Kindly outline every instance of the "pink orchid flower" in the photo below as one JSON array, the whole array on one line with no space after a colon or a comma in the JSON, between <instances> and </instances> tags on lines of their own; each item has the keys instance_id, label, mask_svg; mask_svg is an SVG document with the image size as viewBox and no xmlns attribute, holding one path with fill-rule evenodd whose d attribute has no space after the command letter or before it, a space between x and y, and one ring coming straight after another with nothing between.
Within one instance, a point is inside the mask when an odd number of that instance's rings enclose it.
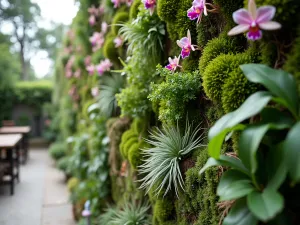
<instances>
[{"instance_id":1,"label":"pink orchid flower","mask_svg":"<svg viewBox=\"0 0 300 225\"><path fill-rule=\"evenodd\" d=\"M98 32L94 32L92 37L89 38L91 39L89 39L92 45L94 46L98 43L103 41L104 42L103 34Z\"/></svg>"},{"instance_id":2,"label":"pink orchid flower","mask_svg":"<svg viewBox=\"0 0 300 225\"><path fill-rule=\"evenodd\" d=\"M87 56L87 58L86 56L84 60L85 64L86 67L90 65L92 60L91 61L91 56Z\"/></svg>"},{"instance_id":3,"label":"pink orchid flower","mask_svg":"<svg viewBox=\"0 0 300 225\"><path fill-rule=\"evenodd\" d=\"M122 1L123 0L112 0L110 1L114 4L114 8L118 8L120 5Z\"/></svg>"},{"instance_id":4,"label":"pink orchid flower","mask_svg":"<svg viewBox=\"0 0 300 225\"><path fill-rule=\"evenodd\" d=\"M91 93L93 97L97 97L99 94L99 88L98 87L94 87L91 89Z\"/></svg>"},{"instance_id":5,"label":"pink orchid flower","mask_svg":"<svg viewBox=\"0 0 300 225\"><path fill-rule=\"evenodd\" d=\"M105 10L103 6L99 6L98 11L98 16L100 16L104 14L104 10Z\"/></svg>"},{"instance_id":6,"label":"pink orchid flower","mask_svg":"<svg viewBox=\"0 0 300 225\"><path fill-rule=\"evenodd\" d=\"M88 70L89 75L93 75L95 71L95 66L94 65L90 65L86 67L87 72Z\"/></svg>"},{"instance_id":7,"label":"pink orchid flower","mask_svg":"<svg viewBox=\"0 0 300 225\"><path fill-rule=\"evenodd\" d=\"M126 0L126 2L127 6L131 6L133 2L133 0Z\"/></svg>"},{"instance_id":8,"label":"pink orchid flower","mask_svg":"<svg viewBox=\"0 0 300 225\"><path fill-rule=\"evenodd\" d=\"M101 27L101 33L104 34L106 33L108 28L108 24L106 22L102 22Z\"/></svg>"},{"instance_id":9,"label":"pink orchid flower","mask_svg":"<svg viewBox=\"0 0 300 225\"><path fill-rule=\"evenodd\" d=\"M72 70L66 70L65 75L67 78L71 78L73 75Z\"/></svg>"},{"instance_id":10,"label":"pink orchid flower","mask_svg":"<svg viewBox=\"0 0 300 225\"><path fill-rule=\"evenodd\" d=\"M92 27L93 26L96 24L96 17L93 15L92 14L89 18L89 23Z\"/></svg>"},{"instance_id":11,"label":"pink orchid flower","mask_svg":"<svg viewBox=\"0 0 300 225\"><path fill-rule=\"evenodd\" d=\"M191 19L189 20L193 20L197 19L197 23L199 23L201 21L203 13L206 17L208 15L207 13L206 0L194 0L191 8L187 11L187 16Z\"/></svg>"},{"instance_id":12,"label":"pink orchid flower","mask_svg":"<svg viewBox=\"0 0 300 225\"><path fill-rule=\"evenodd\" d=\"M148 9L150 11L150 15L152 15L154 12L156 4L156 0L142 0L142 2L144 5L145 9Z\"/></svg>"},{"instance_id":13,"label":"pink orchid flower","mask_svg":"<svg viewBox=\"0 0 300 225\"><path fill-rule=\"evenodd\" d=\"M77 69L74 74L74 77L79 78L81 75L81 69Z\"/></svg>"},{"instance_id":14,"label":"pink orchid flower","mask_svg":"<svg viewBox=\"0 0 300 225\"><path fill-rule=\"evenodd\" d=\"M188 29L187 35L188 36L181 39L182 40L177 40L177 45L182 49L181 54L182 59L183 59L189 56L191 51L194 51L198 49L199 48L195 45L192 45L191 40L191 35L189 30Z\"/></svg>"},{"instance_id":15,"label":"pink orchid flower","mask_svg":"<svg viewBox=\"0 0 300 225\"><path fill-rule=\"evenodd\" d=\"M121 47L123 43L123 39L121 37L117 37L114 39L115 47L116 48L117 48Z\"/></svg>"},{"instance_id":16,"label":"pink orchid flower","mask_svg":"<svg viewBox=\"0 0 300 225\"><path fill-rule=\"evenodd\" d=\"M106 59L102 61L96 66L97 71L99 75L104 75L102 74L106 71L110 71L110 69L112 66L112 64L109 59Z\"/></svg>"},{"instance_id":17,"label":"pink orchid flower","mask_svg":"<svg viewBox=\"0 0 300 225\"><path fill-rule=\"evenodd\" d=\"M280 29L282 25L277 22L271 21L275 15L277 9L273 6L262 6L257 9L256 4L254 0L249 0L248 5L248 10L244 9L240 9L233 13L233 19L238 25L228 32L230 36L239 34L248 31L247 36L248 39L253 41L258 40L262 38L262 33L261 29L264 30L273 30Z\"/></svg>"},{"instance_id":18,"label":"pink orchid flower","mask_svg":"<svg viewBox=\"0 0 300 225\"><path fill-rule=\"evenodd\" d=\"M181 56L176 57L176 55L173 60L170 56L168 60L170 61L169 62L169 63L165 68L171 71L175 72L177 68L178 67L182 67L179 65L180 57Z\"/></svg>"}]
</instances>

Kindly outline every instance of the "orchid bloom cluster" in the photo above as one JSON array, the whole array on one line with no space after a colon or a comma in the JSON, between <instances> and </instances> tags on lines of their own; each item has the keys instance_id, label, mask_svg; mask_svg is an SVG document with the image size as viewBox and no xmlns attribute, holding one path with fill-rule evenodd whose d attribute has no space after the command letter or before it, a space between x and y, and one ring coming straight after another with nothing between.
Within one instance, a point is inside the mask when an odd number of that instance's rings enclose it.
<instances>
[{"instance_id":1,"label":"orchid bloom cluster","mask_svg":"<svg viewBox=\"0 0 300 225\"><path fill-rule=\"evenodd\" d=\"M96 64L96 69L98 73L98 75L101 75L99 76L104 75L102 74L106 71L110 71L110 69L113 65L110 61L109 59L106 59L102 61L97 65Z\"/></svg>"},{"instance_id":2,"label":"orchid bloom cluster","mask_svg":"<svg viewBox=\"0 0 300 225\"><path fill-rule=\"evenodd\" d=\"M93 34L94 35L89 38L91 39L89 39L92 45L93 49L92 48L93 52L94 52L100 49L100 47L101 49L103 45L105 40L104 37L103 33L98 32L94 32Z\"/></svg>"},{"instance_id":3,"label":"orchid bloom cluster","mask_svg":"<svg viewBox=\"0 0 300 225\"><path fill-rule=\"evenodd\" d=\"M109 59L104 59L106 60L102 60L98 65L94 65L92 64L86 65L86 70L88 71L89 75L93 75L97 70L98 75L100 75L100 76L104 74L104 72L109 71L110 71L110 69L113 65L110 61Z\"/></svg>"},{"instance_id":4,"label":"orchid bloom cluster","mask_svg":"<svg viewBox=\"0 0 300 225\"><path fill-rule=\"evenodd\" d=\"M119 36L114 39L115 48L118 48L122 46L123 45L123 41L122 37Z\"/></svg>"},{"instance_id":5,"label":"orchid bloom cluster","mask_svg":"<svg viewBox=\"0 0 300 225\"><path fill-rule=\"evenodd\" d=\"M177 45L181 48L181 52L180 56L176 57L175 55L174 59L170 58L169 59L169 64L164 68L166 68L171 71L175 72L177 68L178 67L182 67L179 65L180 57L181 55L182 59L186 58L190 55L191 51L193 51L198 50L198 46L192 44L191 35L189 30L188 29L187 36L182 38L183 39L177 40Z\"/></svg>"},{"instance_id":6,"label":"orchid bloom cluster","mask_svg":"<svg viewBox=\"0 0 300 225\"><path fill-rule=\"evenodd\" d=\"M154 15L153 14L155 10L156 4L156 0L142 0L142 2L144 5L145 9L149 10L150 11L150 15Z\"/></svg>"},{"instance_id":7,"label":"orchid bloom cluster","mask_svg":"<svg viewBox=\"0 0 300 225\"><path fill-rule=\"evenodd\" d=\"M193 51L199 50L199 47L195 45L192 44L191 35L189 30L188 29L187 36L182 38L183 39L177 40L177 44L181 49L181 53L179 57L174 57L174 59L170 58L169 59L169 64L164 68L166 68L171 71L176 71L177 67L182 67L179 65L180 57L181 55L182 59L189 57L189 56L192 50Z\"/></svg>"},{"instance_id":8,"label":"orchid bloom cluster","mask_svg":"<svg viewBox=\"0 0 300 225\"><path fill-rule=\"evenodd\" d=\"M281 24L277 22L271 21L274 17L277 9L273 6L264 6L257 8L256 4L254 0L249 0L248 5L248 10L244 9L239 9L233 13L233 21L239 25L235 27L228 32L228 36L236 35L242 33L247 32L247 39L254 41L258 40L262 38L262 30L276 30L281 28Z\"/></svg>"},{"instance_id":9,"label":"orchid bloom cluster","mask_svg":"<svg viewBox=\"0 0 300 225\"><path fill-rule=\"evenodd\" d=\"M88 9L88 11L90 15L89 19L89 23L92 27L93 26L96 24L97 18L103 14L104 13L104 9L101 5L99 8L97 8L93 5L92 7Z\"/></svg>"},{"instance_id":10,"label":"orchid bloom cluster","mask_svg":"<svg viewBox=\"0 0 300 225\"><path fill-rule=\"evenodd\" d=\"M127 4L128 7L130 7L133 2L133 0L112 0L110 1L114 4L114 8L116 8L121 7L119 6L123 3Z\"/></svg>"},{"instance_id":11,"label":"orchid bloom cluster","mask_svg":"<svg viewBox=\"0 0 300 225\"><path fill-rule=\"evenodd\" d=\"M81 69L77 69L74 74L75 79L76 78L80 78L81 76Z\"/></svg>"},{"instance_id":12,"label":"orchid bloom cluster","mask_svg":"<svg viewBox=\"0 0 300 225\"><path fill-rule=\"evenodd\" d=\"M71 78L73 76L73 72L72 69L75 59L75 58L73 55L68 61L65 67L65 75L67 78Z\"/></svg>"},{"instance_id":13,"label":"orchid bloom cluster","mask_svg":"<svg viewBox=\"0 0 300 225\"><path fill-rule=\"evenodd\" d=\"M206 0L194 0L192 4L192 6L187 12L187 16L188 16L190 20L196 20L197 18L197 23L200 23L203 15L203 13L206 17L208 14L208 12L218 12L218 8L215 6L209 3L206 3ZM211 8L212 9L208 9L207 6L210 6Z\"/></svg>"}]
</instances>

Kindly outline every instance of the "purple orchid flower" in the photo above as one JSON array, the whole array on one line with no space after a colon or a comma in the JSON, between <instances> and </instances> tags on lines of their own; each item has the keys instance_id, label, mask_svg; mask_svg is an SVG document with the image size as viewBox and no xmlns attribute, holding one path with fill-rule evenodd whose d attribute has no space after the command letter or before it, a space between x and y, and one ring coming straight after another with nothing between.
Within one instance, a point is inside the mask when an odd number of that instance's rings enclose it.
<instances>
[{"instance_id":1,"label":"purple orchid flower","mask_svg":"<svg viewBox=\"0 0 300 225\"><path fill-rule=\"evenodd\" d=\"M182 40L177 40L177 45L182 49L181 54L182 59L183 59L189 56L191 51L194 51L198 49L199 48L195 45L192 45L191 40L191 35L189 30L188 29L187 35L188 36L181 39Z\"/></svg>"},{"instance_id":2,"label":"purple orchid flower","mask_svg":"<svg viewBox=\"0 0 300 225\"><path fill-rule=\"evenodd\" d=\"M253 41L258 40L262 38L262 30L276 30L281 28L281 24L277 22L271 21L275 15L277 9L273 6L262 6L257 9L256 4L254 0L249 0L248 5L248 10L244 9L240 9L233 13L233 19L238 25L229 31L228 34L230 36L239 34L248 31L247 36L248 39Z\"/></svg>"},{"instance_id":3,"label":"purple orchid flower","mask_svg":"<svg viewBox=\"0 0 300 225\"><path fill-rule=\"evenodd\" d=\"M197 18L197 22L198 24L201 20L203 14L203 12L205 16L209 15L207 13L206 0L194 0L193 3L192 7L187 11L187 16L188 16L190 20L196 20Z\"/></svg>"},{"instance_id":4,"label":"purple orchid flower","mask_svg":"<svg viewBox=\"0 0 300 225\"><path fill-rule=\"evenodd\" d=\"M89 24L92 26L94 26L96 22L96 17L93 15L92 14L89 18Z\"/></svg>"},{"instance_id":5,"label":"purple orchid flower","mask_svg":"<svg viewBox=\"0 0 300 225\"><path fill-rule=\"evenodd\" d=\"M89 75L93 75L95 71L95 66L91 64L92 65L87 66L86 69L88 71Z\"/></svg>"},{"instance_id":6,"label":"purple orchid flower","mask_svg":"<svg viewBox=\"0 0 300 225\"><path fill-rule=\"evenodd\" d=\"M114 4L114 8L118 8L122 2L122 0L112 0L110 1Z\"/></svg>"},{"instance_id":7,"label":"purple orchid flower","mask_svg":"<svg viewBox=\"0 0 300 225\"><path fill-rule=\"evenodd\" d=\"M156 4L156 0L142 0L143 5L144 4L146 10L147 8L150 12L150 14L151 16L154 12Z\"/></svg>"},{"instance_id":8,"label":"purple orchid flower","mask_svg":"<svg viewBox=\"0 0 300 225\"><path fill-rule=\"evenodd\" d=\"M164 67L167 69L174 72L176 71L177 67L181 67L179 64L180 58L180 54L177 58L176 55L173 60L170 56L169 58L168 61L169 59L169 64L166 66Z\"/></svg>"}]
</instances>

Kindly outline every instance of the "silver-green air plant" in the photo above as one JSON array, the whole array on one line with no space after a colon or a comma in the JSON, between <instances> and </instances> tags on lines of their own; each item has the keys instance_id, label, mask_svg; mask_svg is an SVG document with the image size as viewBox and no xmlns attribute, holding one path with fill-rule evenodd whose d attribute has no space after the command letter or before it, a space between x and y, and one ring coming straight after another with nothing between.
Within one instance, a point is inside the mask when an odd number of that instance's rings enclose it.
<instances>
[{"instance_id":1,"label":"silver-green air plant","mask_svg":"<svg viewBox=\"0 0 300 225\"><path fill-rule=\"evenodd\" d=\"M194 150L202 146L201 142L204 140L204 133L199 124L194 130L193 126L187 122L183 133L178 126L163 126L162 129L157 128L150 132L150 139L144 140L152 146L150 149L143 149L143 155L145 159L143 163L139 168L139 173L145 176L140 180L142 183L140 189L146 189L147 194L153 187L154 194L158 195L163 189L165 190L164 195L173 189L178 197L179 189L184 190L184 182L180 167L180 162Z\"/></svg>"}]
</instances>

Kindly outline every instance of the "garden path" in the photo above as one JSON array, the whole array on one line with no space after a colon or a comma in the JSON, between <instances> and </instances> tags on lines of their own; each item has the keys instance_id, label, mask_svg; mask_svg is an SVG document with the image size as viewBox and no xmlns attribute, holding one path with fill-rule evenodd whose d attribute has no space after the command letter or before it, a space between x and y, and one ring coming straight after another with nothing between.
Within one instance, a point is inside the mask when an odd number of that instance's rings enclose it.
<instances>
[{"instance_id":1,"label":"garden path","mask_svg":"<svg viewBox=\"0 0 300 225\"><path fill-rule=\"evenodd\" d=\"M30 158L27 163L27 164L21 167L21 182L15 185L15 195L10 197L9 190L9 186L0 186L0 225L74 225L72 217L71 205L68 202L68 193L64 179L64 174L54 168L53 162L50 158L46 149L32 149L30 152Z\"/></svg>"}]
</instances>

